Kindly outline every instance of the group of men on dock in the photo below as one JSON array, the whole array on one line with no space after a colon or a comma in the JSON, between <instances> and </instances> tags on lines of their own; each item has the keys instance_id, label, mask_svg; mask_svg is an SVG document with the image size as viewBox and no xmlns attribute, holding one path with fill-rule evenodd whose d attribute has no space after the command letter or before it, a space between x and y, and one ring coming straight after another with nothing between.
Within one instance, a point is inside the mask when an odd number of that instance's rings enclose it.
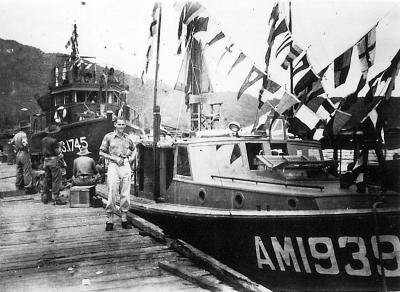
<instances>
[{"instance_id":1,"label":"group of men on dock","mask_svg":"<svg viewBox=\"0 0 400 292\"><path fill-rule=\"evenodd\" d=\"M136 154L135 147L133 142L124 131L126 124L123 118L118 117L114 124L115 130L105 135L99 150L100 156L108 160L107 184L109 189L106 210L107 216L106 227L106 231L111 231L114 227L114 213L117 213L116 200L117 196L120 195L121 226L125 229L133 228L127 219L127 214L130 204L131 172L131 164L135 160ZM60 191L62 184L62 172L61 168L64 163L60 142L53 136L62 129L57 125L53 124L44 129L47 135L41 140L41 150L43 158L43 167L45 174L42 197L43 203L47 204L52 201L57 205L64 205L67 203L60 198ZM31 159L29 153L27 131L30 127L29 123L20 122L20 130L11 141L15 148L17 154L16 159L17 168L16 181L16 185L18 189L25 189L25 194L33 194L38 192L34 182ZM91 157L87 156L91 153L87 147L81 147L77 157L73 163L73 171L72 184L78 186L89 186L96 185L99 178L99 168Z\"/></svg>"}]
</instances>

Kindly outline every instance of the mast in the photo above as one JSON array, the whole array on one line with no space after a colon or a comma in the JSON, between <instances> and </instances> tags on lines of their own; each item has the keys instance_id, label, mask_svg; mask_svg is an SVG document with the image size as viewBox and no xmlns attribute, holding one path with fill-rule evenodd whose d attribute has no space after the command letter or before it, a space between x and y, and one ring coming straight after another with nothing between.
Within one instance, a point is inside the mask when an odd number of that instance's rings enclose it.
<instances>
[{"instance_id":1,"label":"mast","mask_svg":"<svg viewBox=\"0 0 400 292\"><path fill-rule=\"evenodd\" d=\"M160 183L159 154L159 150L157 144L160 139L160 122L161 124L160 108L157 104L157 85L158 81L159 59L160 38L161 24L161 3L158 4L159 12L158 22L157 45L156 57L155 80L154 88L153 111L153 151L154 155L153 162L154 182L153 189L153 197L155 201L159 201L160 197Z\"/></svg>"},{"instance_id":2,"label":"mast","mask_svg":"<svg viewBox=\"0 0 400 292\"><path fill-rule=\"evenodd\" d=\"M289 66L289 73L290 87L289 89L291 94L293 94L293 63L294 62L290 61ZM292 34L292 22L291 5L291 1L289 1L289 26L288 28L290 33ZM292 49L292 43L291 41L289 50L291 51Z\"/></svg>"}]
</instances>

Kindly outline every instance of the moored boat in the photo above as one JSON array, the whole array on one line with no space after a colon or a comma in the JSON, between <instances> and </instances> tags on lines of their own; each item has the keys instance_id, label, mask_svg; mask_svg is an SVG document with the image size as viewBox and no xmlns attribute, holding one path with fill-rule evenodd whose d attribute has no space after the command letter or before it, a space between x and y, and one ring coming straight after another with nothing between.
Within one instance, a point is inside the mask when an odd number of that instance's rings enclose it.
<instances>
[{"instance_id":1,"label":"moored boat","mask_svg":"<svg viewBox=\"0 0 400 292\"><path fill-rule=\"evenodd\" d=\"M169 236L181 238L256 281L275 291L341 291L400 290L400 193L382 186L363 182L364 189L350 183L338 171L338 160L324 160L320 142L290 137L284 116L291 118L291 126L304 117L303 129L311 132L321 119L315 112L333 121L325 127L337 136L351 115L334 109L326 115L319 107L333 102L324 97L313 110L306 107L309 92L301 92L295 87L298 92L285 93L277 107L271 106L271 114L259 134L240 135L238 123L230 123L231 135L209 135L205 138L171 139L160 140L157 136L159 123L158 109L155 105L154 141L142 141L138 146L138 157L131 211L160 226ZM177 81L184 80L187 84L174 87L185 91L190 108L201 108L201 95L211 88L202 65L202 44L193 35L204 28L205 18L197 17L196 11L205 11L193 3L188 3L182 12L181 17L187 26L187 57L192 57L192 62L186 61L182 67L190 71ZM269 81L263 89L271 91L268 69L263 73L253 65L240 90L241 94L249 86L252 73ZM278 22L278 9L270 13L281 32L285 21ZM207 45L226 36L218 33ZM231 69L245 57L242 51ZM160 9L158 19L153 16L153 24L161 23ZM317 78L304 85L305 89L313 82L322 80ZM371 103L367 113L373 109L376 103ZM304 99L295 110L292 106L301 102L300 98ZM293 69L291 60L286 68ZM192 130L203 123L199 121ZM385 74L393 74L389 68ZM273 44L269 38L269 49ZM305 66L307 71L312 73L311 69ZM331 117L337 113L337 120ZM156 65L158 69L158 52Z\"/></svg>"},{"instance_id":2,"label":"moored boat","mask_svg":"<svg viewBox=\"0 0 400 292\"><path fill-rule=\"evenodd\" d=\"M67 44L72 48L70 55L63 55L59 57L57 63L51 73L51 81L49 85L49 93L36 98L43 112L32 117L32 145L31 150L33 159L38 165L40 158L40 141L46 135L44 131L49 124L58 124L62 130L54 136L63 143L62 150L67 167L67 178L72 175L72 163L81 146L89 147L95 161L99 160L98 150L105 134L113 130L113 119L119 114L127 120L127 133L139 133L139 114L127 104L126 96L128 87L124 85L124 78L123 74L118 75L114 68L100 67L95 63L88 61L91 57L79 56L76 25L74 25L74 31Z\"/></svg>"}]
</instances>

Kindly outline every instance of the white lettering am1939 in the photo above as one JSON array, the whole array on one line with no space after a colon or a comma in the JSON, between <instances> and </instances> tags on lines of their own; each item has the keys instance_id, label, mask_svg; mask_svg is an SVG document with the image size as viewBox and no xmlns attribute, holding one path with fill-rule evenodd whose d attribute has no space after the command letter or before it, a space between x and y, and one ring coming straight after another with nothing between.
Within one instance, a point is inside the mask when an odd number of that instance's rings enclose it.
<instances>
[{"instance_id":1,"label":"white lettering am1939","mask_svg":"<svg viewBox=\"0 0 400 292\"><path fill-rule=\"evenodd\" d=\"M285 237L280 241L275 237L271 237L270 242L271 252L268 253L266 246L259 235L254 237L257 262L259 269L268 268L274 271L278 269L282 271L290 271L310 273L314 271L320 274L334 275L339 274L343 269L348 275L366 277L371 276L371 264L368 258L366 243L362 237L343 236L338 238L337 243L340 249L344 249L349 248L352 252L350 257L340 261L342 267L340 268L337 258L338 250L335 251L334 244L331 238L327 237L311 237L306 240L308 246L305 246L302 237L296 237L296 244L293 244L291 237ZM379 240L384 269L386 277L400 277L400 241L398 237L393 235L380 235ZM372 247L373 253L370 258L379 259L378 243L376 236L372 236L368 242ZM376 268L379 274L383 273L380 264L376 264ZM392 260L391 268L385 266L385 261ZM307 257L306 247L309 253L312 258ZM275 266L274 262L278 263L278 267ZM341 250L339 254L344 254ZM379 263L378 260L373 262ZM309 264L314 262L314 265Z\"/></svg>"},{"instance_id":2,"label":"white lettering am1939","mask_svg":"<svg viewBox=\"0 0 400 292\"><path fill-rule=\"evenodd\" d=\"M72 138L67 140L62 141L62 145L61 149L63 153L68 152L79 151L81 147L88 147L88 144L86 140L86 137L85 136L83 137Z\"/></svg>"}]
</instances>

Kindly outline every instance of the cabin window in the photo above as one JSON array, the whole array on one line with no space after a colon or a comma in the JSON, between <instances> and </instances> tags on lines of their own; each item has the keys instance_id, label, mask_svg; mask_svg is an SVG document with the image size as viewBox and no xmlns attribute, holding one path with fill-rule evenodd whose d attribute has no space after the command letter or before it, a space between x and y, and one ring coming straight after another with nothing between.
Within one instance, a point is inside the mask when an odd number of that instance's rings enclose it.
<instances>
[{"instance_id":1,"label":"cabin window","mask_svg":"<svg viewBox=\"0 0 400 292\"><path fill-rule=\"evenodd\" d=\"M88 98L87 102L90 103L97 103L98 101L98 96L97 92L90 92L88 96Z\"/></svg>"},{"instance_id":2,"label":"cabin window","mask_svg":"<svg viewBox=\"0 0 400 292\"><path fill-rule=\"evenodd\" d=\"M177 157L177 175L187 176L191 176L191 174L189 162L188 152L186 147L178 147L177 152L178 150Z\"/></svg>"},{"instance_id":3,"label":"cabin window","mask_svg":"<svg viewBox=\"0 0 400 292\"><path fill-rule=\"evenodd\" d=\"M77 102L85 102L85 92L79 92L78 90L77 95Z\"/></svg>"},{"instance_id":4,"label":"cabin window","mask_svg":"<svg viewBox=\"0 0 400 292\"><path fill-rule=\"evenodd\" d=\"M66 92L64 96L65 100L65 104L69 104L73 102L72 96L71 92L67 92L67 94Z\"/></svg>"},{"instance_id":5,"label":"cabin window","mask_svg":"<svg viewBox=\"0 0 400 292\"><path fill-rule=\"evenodd\" d=\"M216 145L216 154L217 164L219 168L232 169L238 167L242 167L243 163L242 156L239 144L226 144L224 145Z\"/></svg>"},{"instance_id":6,"label":"cabin window","mask_svg":"<svg viewBox=\"0 0 400 292\"><path fill-rule=\"evenodd\" d=\"M55 104L56 106L61 105L65 104L64 103L64 96L62 95L57 95L56 98L56 104Z\"/></svg>"},{"instance_id":7,"label":"cabin window","mask_svg":"<svg viewBox=\"0 0 400 292\"><path fill-rule=\"evenodd\" d=\"M271 127L270 136L271 140L284 140L285 138L285 134L284 123L282 119L279 119L275 120Z\"/></svg>"},{"instance_id":8,"label":"cabin window","mask_svg":"<svg viewBox=\"0 0 400 292\"><path fill-rule=\"evenodd\" d=\"M257 166L256 162L257 160L256 155L260 155L264 154L263 151L262 143L246 143L246 149L250 170L257 170Z\"/></svg>"}]
</instances>

